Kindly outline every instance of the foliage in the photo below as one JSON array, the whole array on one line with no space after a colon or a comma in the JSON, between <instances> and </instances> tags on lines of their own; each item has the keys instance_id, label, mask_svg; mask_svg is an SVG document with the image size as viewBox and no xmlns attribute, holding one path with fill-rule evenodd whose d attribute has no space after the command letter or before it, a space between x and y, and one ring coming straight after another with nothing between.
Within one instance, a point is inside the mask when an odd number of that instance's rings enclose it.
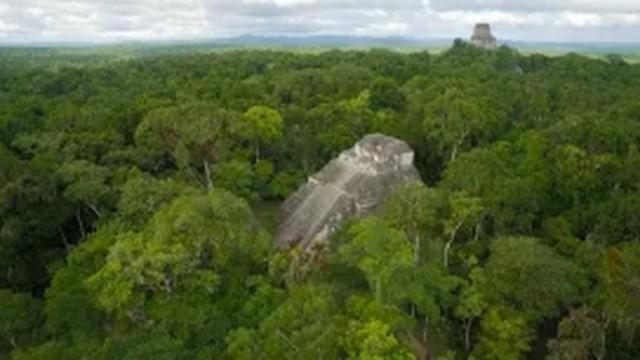
<instances>
[{"instance_id":1,"label":"foliage","mask_svg":"<svg viewBox=\"0 0 640 360\"><path fill-rule=\"evenodd\" d=\"M379 218L368 218L355 225L348 232L353 238L352 242L341 247L339 252L346 262L353 264L364 273L374 291L377 300L381 302L383 293L388 286L393 276L404 268L410 266L412 262L411 251L403 233L390 227Z\"/></svg>"},{"instance_id":2,"label":"foliage","mask_svg":"<svg viewBox=\"0 0 640 360\"><path fill-rule=\"evenodd\" d=\"M3 309L0 316L0 354L6 353L11 350L30 345L37 341L40 337L40 328L42 324L42 317L41 302L25 294L14 294L7 290L0 290L0 304L2 304Z\"/></svg>"},{"instance_id":3,"label":"foliage","mask_svg":"<svg viewBox=\"0 0 640 360\"><path fill-rule=\"evenodd\" d=\"M573 304L577 302L586 285L582 272L573 262L555 253L553 249L541 244L538 239L510 237L496 239L493 244L490 255L485 268L485 278L487 282L483 287L487 297L496 302L512 306L525 314L532 320L556 316Z\"/></svg>"},{"instance_id":4,"label":"foliage","mask_svg":"<svg viewBox=\"0 0 640 360\"><path fill-rule=\"evenodd\" d=\"M18 359L401 359L640 358L639 318L640 140L640 66L610 55L597 60L573 54L561 56L523 55L507 46L489 52L459 40L436 56L425 51L398 53L388 50L310 51L238 50L213 52L198 46L98 49L0 49L0 357ZM276 206L321 167L367 133L380 132L406 141L415 151L415 164L424 181L399 187L368 217L352 219L325 245L306 252L296 249L278 250L271 245Z\"/></svg>"},{"instance_id":5,"label":"foliage","mask_svg":"<svg viewBox=\"0 0 640 360\"><path fill-rule=\"evenodd\" d=\"M482 319L481 324L481 331L478 343L472 355L473 358L492 359L519 359L530 349L529 342L532 335L529 325L523 317L513 313L507 309L490 309Z\"/></svg>"}]
</instances>

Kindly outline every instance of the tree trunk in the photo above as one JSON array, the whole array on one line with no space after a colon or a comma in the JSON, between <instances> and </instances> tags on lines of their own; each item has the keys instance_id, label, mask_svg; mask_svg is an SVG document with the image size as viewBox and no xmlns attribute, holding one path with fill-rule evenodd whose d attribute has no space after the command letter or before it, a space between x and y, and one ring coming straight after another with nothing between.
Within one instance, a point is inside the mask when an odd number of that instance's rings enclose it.
<instances>
[{"instance_id":1,"label":"tree trunk","mask_svg":"<svg viewBox=\"0 0 640 360\"><path fill-rule=\"evenodd\" d=\"M446 244L444 250L444 267L448 269L448 260L450 249L459 229L462 225L462 222L461 222L457 224L452 233L449 240Z\"/></svg>"},{"instance_id":2,"label":"tree trunk","mask_svg":"<svg viewBox=\"0 0 640 360\"><path fill-rule=\"evenodd\" d=\"M457 157L458 149L458 145L454 145L452 152L450 156L449 162L450 162L454 161Z\"/></svg>"},{"instance_id":3,"label":"tree trunk","mask_svg":"<svg viewBox=\"0 0 640 360\"><path fill-rule=\"evenodd\" d=\"M76 212L76 219L78 223L81 234L81 241L85 239L86 237L86 232L84 224L81 217L80 209L77 209Z\"/></svg>"},{"instance_id":4,"label":"tree trunk","mask_svg":"<svg viewBox=\"0 0 640 360\"><path fill-rule=\"evenodd\" d=\"M482 224L482 223L481 219L476 225L474 229L474 242L476 242L478 241L481 228Z\"/></svg>"},{"instance_id":5,"label":"tree trunk","mask_svg":"<svg viewBox=\"0 0 640 360\"><path fill-rule=\"evenodd\" d=\"M601 360L606 359L607 352L606 343L607 342L606 337L607 328L608 328L610 320L608 316L606 316L605 319L601 336L601 346L598 352L598 354L594 354L597 360Z\"/></svg>"},{"instance_id":6,"label":"tree trunk","mask_svg":"<svg viewBox=\"0 0 640 360\"><path fill-rule=\"evenodd\" d=\"M67 238L61 227L59 225L58 230L66 250L67 254L71 253L72 247L69 243Z\"/></svg>"},{"instance_id":7,"label":"tree trunk","mask_svg":"<svg viewBox=\"0 0 640 360\"><path fill-rule=\"evenodd\" d=\"M429 339L428 335L429 325L429 319L426 315L424 318L424 324L422 327L421 342L423 345L424 350L423 359L427 359L431 358L429 346Z\"/></svg>"},{"instance_id":8,"label":"tree trunk","mask_svg":"<svg viewBox=\"0 0 640 360\"><path fill-rule=\"evenodd\" d=\"M280 330L278 329L276 332L279 337L284 340L286 344L290 346L294 351L298 352L300 349Z\"/></svg>"},{"instance_id":9,"label":"tree trunk","mask_svg":"<svg viewBox=\"0 0 640 360\"><path fill-rule=\"evenodd\" d=\"M465 131L461 136L459 140L454 144L450 157L449 161L451 162L455 160L457 157L457 153L458 155L459 148L464 142L464 141L469 133L469 131Z\"/></svg>"},{"instance_id":10,"label":"tree trunk","mask_svg":"<svg viewBox=\"0 0 640 360\"><path fill-rule=\"evenodd\" d=\"M417 338L414 334L409 331L404 331L403 333L399 334L398 338L402 341L410 348L414 355L416 360L429 360L429 351L428 344L422 339Z\"/></svg>"},{"instance_id":11,"label":"tree trunk","mask_svg":"<svg viewBox=\"0 0 640 360\"><path fill-rule=\"evenodd\" d=\"M89 209L91 209L98 218L101 218L102 215L101 214L98 210L93 204L89 203L86 204Z\"/></svg>"},{"instance_id":12,"label":"tree trunk","mask_svg":"<svg viewBox=\"0 0 640 360\"><path fill-rule=\"evenodd\" d=\"M420 259L421 241L420 236L416 234L414 237L414 264L417 265L419 264Z\"/></svg>"},{"instance_id":13,"label":"tree trunk","mask_svg":"<svg viewBox=\"0 0 640 360\"><path fill-rule=\"evenodd\" d=\"M16 342L14 337L12 336L8 338L8 341L13 348L13 349L17 349L18 347L17 343Z\"/></svg>"},{"instance_id":14,"label":"tree trunk","mask_svg":"<svg viewBox=\"0 0 640 360\"><path fill-rule=\"evenodd\" d=\"M206 180L207 190L210 191L213 189L213 185L211 177L211 173L208 161L205 160L204 163L204 168Z\"/></svg>"},{"instance_id":15,"label":"tree trunk","mask_svg":"<svg viewBox=\"0 0 640 360\"><path fill-rule=\"evenodd\" d=\"M199 186L205 187L207 185L203 184L203 183L197 174L195 173L194 172L191 166L186 166L187 172L198 185Z\"/></svg>"},{"instance_id":16,"label":"tree trunk","mask_svg":"<svg viewBox=\"0 0 640 360\"><path fill-rule=\"evenodd\" d=\"M465 322L465 349L466 353L469 353L471 349L471 338L470 340L472 326L473 324L473 318L469 319Z\"/></svg>"},{"instance_id":17,"label":"tree trunk","mask_svg":"<svg viewBox=\"0 0 640 360\"><path fill-rule=\"evenodd\" d=\"M448 259L451 246L453 242L453 239L452 239L446 243L444 250L444 260L443 262L445 269L448 269Z\"/></svg>"}]
</instances>

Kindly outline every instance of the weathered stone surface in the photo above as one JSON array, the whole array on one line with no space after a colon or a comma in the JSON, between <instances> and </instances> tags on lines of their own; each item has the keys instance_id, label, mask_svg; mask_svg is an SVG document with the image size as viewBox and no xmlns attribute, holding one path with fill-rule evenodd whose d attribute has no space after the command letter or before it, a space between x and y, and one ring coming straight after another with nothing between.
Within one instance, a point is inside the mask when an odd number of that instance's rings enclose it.
<instances>
[{"instance_id":1,"label":"weathered stone surface","mask_svg":"<svg viewBox=\"0 0 640 360\"><path fill-rule=\"evenodd\" d=\"M497 46L497 42L496 38L492 35L491 30L490 24L486 23L479 23L475 25L474 31L471 37L471 41L474 45L485 48L490 49L495 49Z\"/></svg>"},{"instance_id":2,"label":"weathered stone surface","mask_svg":"<svg viewBox=\"0 0 640 360\"><path fill-rule=\"evenodd\" d=\"M310 177L307 183L302 186L283 203L281 210L281 215L277 238L277 245L284 248L299 245L307 249L313 244L324 241L347 219L366 215L377 206L395 185L419 180L419 174L413 165L414 153L406 143L397 139L379 134L373 134L365 137L354 146L329 163L318 173Z\"/></svg>"}]
</instances>

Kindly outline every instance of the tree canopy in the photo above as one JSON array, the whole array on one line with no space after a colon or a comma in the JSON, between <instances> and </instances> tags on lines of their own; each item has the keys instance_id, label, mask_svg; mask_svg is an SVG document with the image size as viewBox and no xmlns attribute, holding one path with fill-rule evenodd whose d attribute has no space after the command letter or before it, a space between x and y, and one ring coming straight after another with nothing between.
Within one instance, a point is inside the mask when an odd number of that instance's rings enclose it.
<instances>
[{"instance_id":1,"label":"tree canopy","mask_svg":"<svg viewBox=\"0 0 640 360\"><path fill-rule=\"evenodd\" d=\"M75 57L53 49L0 49L0 358L21 360L50 359L556 359L640 359L640 67L615 56L593 59L574 54L560 56L524 55L506 46L490 52L458 41L438 55L422 51L400 53L384 49L313 51L236 50L204 52L189 48L135 50L136 56L94 55ZM273 247L278 205L322 166L365 135L377 132L396 137L413 147L422 181L396 188L369 216L350 220L324 245L309 251Z\"/></svg>"}]
</instances>

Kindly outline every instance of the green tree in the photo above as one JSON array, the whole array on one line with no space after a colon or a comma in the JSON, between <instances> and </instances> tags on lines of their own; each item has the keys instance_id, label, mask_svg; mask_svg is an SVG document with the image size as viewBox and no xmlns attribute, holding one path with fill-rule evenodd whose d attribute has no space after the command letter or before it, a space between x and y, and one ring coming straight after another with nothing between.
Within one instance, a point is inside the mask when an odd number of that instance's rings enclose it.
<instances>
[{"instance_id":1,"label":"green tree","mask_svg":"<svg viewBox=\"0 0 640 360\"><path fill-rule=\"evenodd\" d=\"M494 240L491 249L491 254L485 266L486 280L485 296L493 303L497 303L512 307L532 320L536 320L556 316L580 300L581 296L587 285L584 272L568 259L559 255L551 248L542 244L536 238L506 237Z\"/></svg>"},{"instance_id":2,"label":"green tree","mask_svg":"<svg viewBox=\"0 0 640 360\"><path fill-rule=\"evenodd\" d=\"M237 160L232 160L230 161L219 164L214 180L219 187L231 192L235 195L246 199L251 200L257 197L257 194L254 192L256 179L254 169L250 163Z\"/></svg>"},{"instance_id":3,"label":"green tree","mask_svg":"<svg viewBox=\"0 0 640 360\"><path fill-rule=\"evenodd\" d=\"M406 100L397 83L394 79L390 78L378 77L373 82L371 86L371 109L378 110L386 108L396 111L403 111L406 105Z\"/></svg>"},{"instance_id":4,"label":"green tree","mask_svg":"<svg viewBox=\"0 0 640 360\"><path fill-rule=\"evenodd\" d=\"M65 198L72 203L78 204L78 208L76 212L76 218L84 238L86 235L87 230L84 224L81 210L84 208L91 210L96 217L100 218L102 214L98 207L106 196L108 196L111 190L108 184L108 171L107 169L83 160L64 163L61 167L58 172L66 186L64 193Z\"/></svg>"},{"instance_id":5,"label":"green tree","mask_svg":"<svg viewBox=\"0 0 640 360\"><path fill-rule=\"evenodd\" d=\"M606 297L604 309L605 313L611 317L626 335L626 340L630 345L638 338L636 330L640 327L640 288L637 286L640 279L640 244L636 241L609 248L604 258L602 281L605 287Z\"/></svg>"},{"instance_id":6,"label":"green tree","mask_svg":"<svg viewBox=\"0 0 640 360\"><path fill-rule=\"evenodd\" d=\"M144 307L148 302L166 298L167 306L174 305L169 301L173 298L181 299L184 294L192 294L194 299L215 295L219 290L221 282L220 275L231 261L242 263L261 258L265 247L259 234L255 234L251 226L251 213L245 202L239 200L229 193L219 190L203 195L182 196L175 199L170 206L157 213L144 231L136 233L121 233L110 250L107 261L102 268L88 279L88 284L99 305L106 310L127 316L134 323L145 323L149 320Z\"/></svg>"},{"instance_id":7,"label":"green tree","mask_svg":"<svg viewBox=\"0 0 640 360\"><path fill-rule=\"evenodd\" d=\"M468 353L471 349L472 341L471 336L474 323L485 311L489 305L488 301L481 288L480 288L486 281L484 273L481 268L473 268L469 274L469 281L464 282L459 298L459 302L454 311L457 318L463 319L464 333L464 337L465 351Z\"/></svg>"},{"instance_id":8,"label":"green tree","mask_svg":"<svg viewBox=\"0 0 640 360\"><path fill-rule=\"evenodd\" d=\"M64 341L52 341L46 342L38 346L13 352L11 359L24 360L54 360L77 359L81 358L88 353L96 355L99 357L100 345L85 339L85 344L70 344Z\"/></svg>"},{"instance_id":9,"label":"green tree","mask_svg":"<svg viewBox=\"0 0 640 360\"><path fill-rule=\"evenodd\" d=\"M138 147L145 153L147 158L157 161L164 154L170 154L179 167L183 167L199 182L201 181L194 175L191 167L202 169L207 189L213 189L213 165L229 156L231 143L228 128L232 124L239 121L240 117L236 112L220 109L207 103L190 103L185 105L156 109L147 115L137 128L135 136Z\"/></svg>"},{"instance_id":10,"label":"green tree","mask_svg":"<svg viewBox=\"0 0 640 360\"><path fill-rule=\"evenodd\" d=\"M426 236L434 236L437 231L439 220L438 216L442 206L439 194L435 189L430 189L421 182L416 182L405 186L401 186L392 193L385 202L383 214L385 218L393 227L404 230L406 237L412 242L414 264L419 264L425 255L424 252L423 242Z\"/></svg>"},{"instance_id":11,"label":"green tree","mask_svg":"<svg viewBox=\"0 0 640 360\"><path fill-rule=\"evenodd\" d=\"M413 264L411 248L402 232L391 227L381 219L374 217L369 217L352 226L348 231L352 241L340 247L339 253L347 263L353 264L364 273L374 291L376 300L382 301L383 292L396 272L409 267Z\"/></svg>"},{"instance_id":12,"label":"green tree","mask_svg":"<svg viewBox=\"0 0 640 360\"><path fill-rule=\"evenodd\" d=\"M478 97L468 97L461 91L454 88L447 91L425 106L423 128L427 139L439 145L439 149L443 157L450 161L455 160L459 152L465 149L472 137L478 140L484 139L493 134L500 125L500 115L488 104L486 100Z\"/></svg>"},{"instance_id":13,"label":"green tree","mask_svg":"<svg viewBox=\"0 0 640 360\"><path fill-rule=\"evenodd\" d=\"M241 120L233 124L235 134L243 139L253 142L255 151L255 162L258 163L261 159L261 145L270 144L278 140L282 137L283 121L282 117L278 111L266 106L252 106L241 118Z\"/></svg>"},{"instance_id":14,"label":"green tree","mask_svg":"<svg viewBox=\"0 0 640 360\"><path fill-rule=\"evenodd\" d=\"M530 326L525 317L512 311L513 310L493 308L488 311L482 319L481 324L481 331L478 342L470 358L518 360L522 358L526 352L530 350L530 342L533 336Z\"/></svg>"},{"instance_id":15,"label":"green tree","mask_svg":"<svg viewBox=\"0 0 640 360\"><path fill-rule=\"evenodd\" d=\"M258 357L273 359L300 359L335 358L339 357L341 336L344 332L343 321L339 315L339 310L332 296L330 287L324 286L303 285L291 288L286 301L279 306L254 330L243 328L232 331L228 338L228 355L233 359L254 359Z\"/></svg>"},{"instance_id":16,"label":"green tree","mask_svg":"<svg viewBox=\"0 0 640 360\"><path fill-rule=\"evenodd\" d=\"M449 200L449 207L450 213L449 217L444 224L444 231L447 238L443 252L443 263L445 268L448 268L449 262L449 253L453 244L461 229L466 226L473 228L474 234L477 238L479 232L478 228L484 211L484 208L479 198L470 196L463 192L457 192L450 195Z\"/></svg>"},{"instance_id":17,"label":"green tree","mask_svg":"<svg viewBox=\"0 0 640 360\"><path fill-rule=\"evenodd\" d=\"M170 204L171 200L181 194L195 193L198 190L171 178L162 180L154 177L148 174L132 171L129 175L129 179L119 187L120 195L117 207L117 216L119 220L136 228L139 228L146 224L153 215L162 208Z\"/></svg>"},{"instance_id":18,"label":"green tree","mask_svg":"<svg viewBox=\"0 0 640 360\"><path fill-rule=\"evenodd\" d=\"M7 290L0 290L0 304L2 304L2 310L0 313L0 355L6 354L12 350L20 348L24 348L38 341L42 335L41 327L43 322L42 303L26 294L19 294L13 293Z\"/></svg>"},{"instance_id":19,"label":"green tree","mask_svg":"<svg viewBox=\"0 0 640 360\"><path fill-rule=\"evenodd\" d=\"M549 358L553 360L567 360L571 359L580 360L585 360L594 358L599 360L605 358L606 352L606 323L597 312L585 307L571 311L566 317L562 319L558 326L558 337L549 341L548 346L550 353Z\"/></svg>"},{"instance_id":20,"label":"green tree","mask_svg":"<svg viewBox=\"0 0 640 360\"><path fill-rule=\"evenodd\" d=\"M348 354L348 359L367 360L377 360L388 359L399 360L404 359L408 360L413 358L410 352L401 345L392 333L392 329L388 325L381 321L377 320L372 320L365 323L354 321L350 322L346 334L345 346Z\"/></svg>"}]
</instances>

